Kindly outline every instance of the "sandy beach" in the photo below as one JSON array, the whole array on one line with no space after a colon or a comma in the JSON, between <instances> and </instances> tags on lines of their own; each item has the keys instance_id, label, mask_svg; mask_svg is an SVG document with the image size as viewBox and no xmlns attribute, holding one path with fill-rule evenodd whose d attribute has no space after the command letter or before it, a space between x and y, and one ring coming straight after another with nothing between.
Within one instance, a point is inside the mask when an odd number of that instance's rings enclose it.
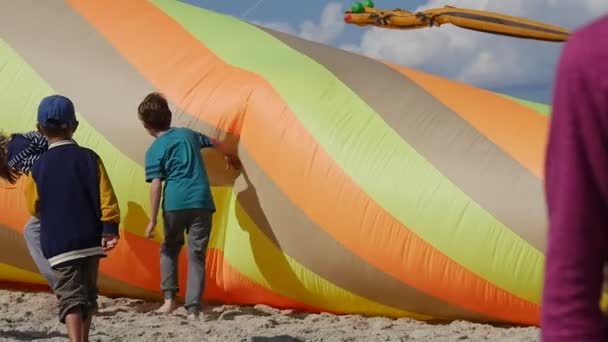
<instances>
[{"instance_id":1,"label":"sandy beach","mask_svg":"<svg viewBox=\"0 0 608 342\"><path fill-rule=\"evenodd\" d=\"M208 307L199 321L187 321L185 309L179 309L169 315L158 315L150 312L157 308L159 303L123 298L100 297L100 310L94 321L91 337L91 341L257 341L446 341L538 341L538 329L533 327L525 328L507 328L459 321L441 325L424 323L408 319L368 318L353 315L341 316L326 314L307 314L275 309L266 306L244 307L225 305ZM0 290L0 341L65 341L67 337L64 326L58 323L55 306L57 302L52 294L44 293Z\"/></svg>"}]
</instances>

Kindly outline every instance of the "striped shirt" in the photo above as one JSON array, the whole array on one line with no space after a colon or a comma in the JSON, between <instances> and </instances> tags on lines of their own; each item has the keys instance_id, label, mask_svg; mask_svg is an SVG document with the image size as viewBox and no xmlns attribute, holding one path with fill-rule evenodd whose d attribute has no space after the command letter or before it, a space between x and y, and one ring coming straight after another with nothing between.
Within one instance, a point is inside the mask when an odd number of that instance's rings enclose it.
<instances>
[{"instance_id":1,"label":"striped shirt","mask_svg":"<svg viewBox=\"0 0 608 342\"><path fill-rule=\"evenodd\" d=\"M19 134L14 134L8 146L7 163L9 167L23 173L27 173L31 170L32 166L49 147L48 140L40 132L35 131Z\"/></svg>"}]
</instances>

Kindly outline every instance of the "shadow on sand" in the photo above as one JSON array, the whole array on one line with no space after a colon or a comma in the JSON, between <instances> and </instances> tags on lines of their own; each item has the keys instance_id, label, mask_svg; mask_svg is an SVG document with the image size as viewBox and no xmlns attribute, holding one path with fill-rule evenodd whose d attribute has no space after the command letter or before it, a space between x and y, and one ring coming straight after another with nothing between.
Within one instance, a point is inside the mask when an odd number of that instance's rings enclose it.
<instances>
[{"instance_id":1,"label":"shadow on sand","mask_svg":"<svg viewBox=\"0 0 608 342\"><path fill-rule=\"evenodd\" d=\"M0 330L0 337L22 341L43 340L54 338L68 338L67 334L63 334L58 332L35 331L31 330L26 332L22 331Z\"/></svg>"}]
</instances>

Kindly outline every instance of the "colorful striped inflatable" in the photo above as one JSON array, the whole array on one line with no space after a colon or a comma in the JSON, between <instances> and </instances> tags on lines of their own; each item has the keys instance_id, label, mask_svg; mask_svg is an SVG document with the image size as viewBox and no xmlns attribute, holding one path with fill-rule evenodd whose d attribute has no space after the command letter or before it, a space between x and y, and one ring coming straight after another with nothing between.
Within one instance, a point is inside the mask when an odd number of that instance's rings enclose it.
<instances>
[{"instance_id":1,"label":"colorful striped inflatable","mask_svg":"<svg viewBox=\"0 0 608 342\"><path fill-rule=\"evenodd\" d=\"M277 307L337 313L437 319L538 324L546 224L542 182L543 157L548 126L547 107L500 95L395 65L385 63L253 25L175 0L92 1L80 0L56 1L0 1L0 97L1 127L11 133L33 130L37 105L44 96L57 92L74 99L81 123L75 140L101 154L119 197L123 218L121 244L101 265L100 288L106 294L159 299L159 241L143 239L148 212L148 184L144 183L143 156L151 140L137 119L136 105L151 91L161 91L173 102L176 126L187 126L230 143L244 164L242 172L226 173L220 153L205 152L217 207L208 257L206 300L242 304L264 303ZM0 189L0 280L21 284L44 284L25 247L22 231L27 218L21 187ZM182 252L180 277L185 280L186 260Z\"/></svg>"}]
</instances>

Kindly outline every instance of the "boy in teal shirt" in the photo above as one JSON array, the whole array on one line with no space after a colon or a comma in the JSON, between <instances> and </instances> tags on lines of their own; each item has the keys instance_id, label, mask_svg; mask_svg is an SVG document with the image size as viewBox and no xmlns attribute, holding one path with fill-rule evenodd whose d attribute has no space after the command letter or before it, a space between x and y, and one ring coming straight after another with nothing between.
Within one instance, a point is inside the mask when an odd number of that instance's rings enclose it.
<instances>
[{"instance_id":1,"label":"boy in teal shirt","mask_svg":"<svg viewBox=\"0 0 608 342\"><path fill-rule=\"evenodd\" d=\"M164 240L161 246L160 266L161 270L161 288L164 293L165 303L156 311L160 313L169 313L178 307L176 296L179 289L178 282L178 257L184 242L184 231L188 232L188 271L185 304L190 319L198 317L201 309L201 299L204 289L206 252L212 225L212 214L216 211L204 162L199 149L219 146L211 138L187 128L177 128L171 127L172 114L165 98L160 93L151 93L145 97L138 108L138 115L145 128L155 139L145 154L145 181L151 183L150 199L151 203L151 217L146 232L146 238L151 238L156 225L162 190L163 194L162 204L164 227Z\"/></svg>"}]
</instances>

